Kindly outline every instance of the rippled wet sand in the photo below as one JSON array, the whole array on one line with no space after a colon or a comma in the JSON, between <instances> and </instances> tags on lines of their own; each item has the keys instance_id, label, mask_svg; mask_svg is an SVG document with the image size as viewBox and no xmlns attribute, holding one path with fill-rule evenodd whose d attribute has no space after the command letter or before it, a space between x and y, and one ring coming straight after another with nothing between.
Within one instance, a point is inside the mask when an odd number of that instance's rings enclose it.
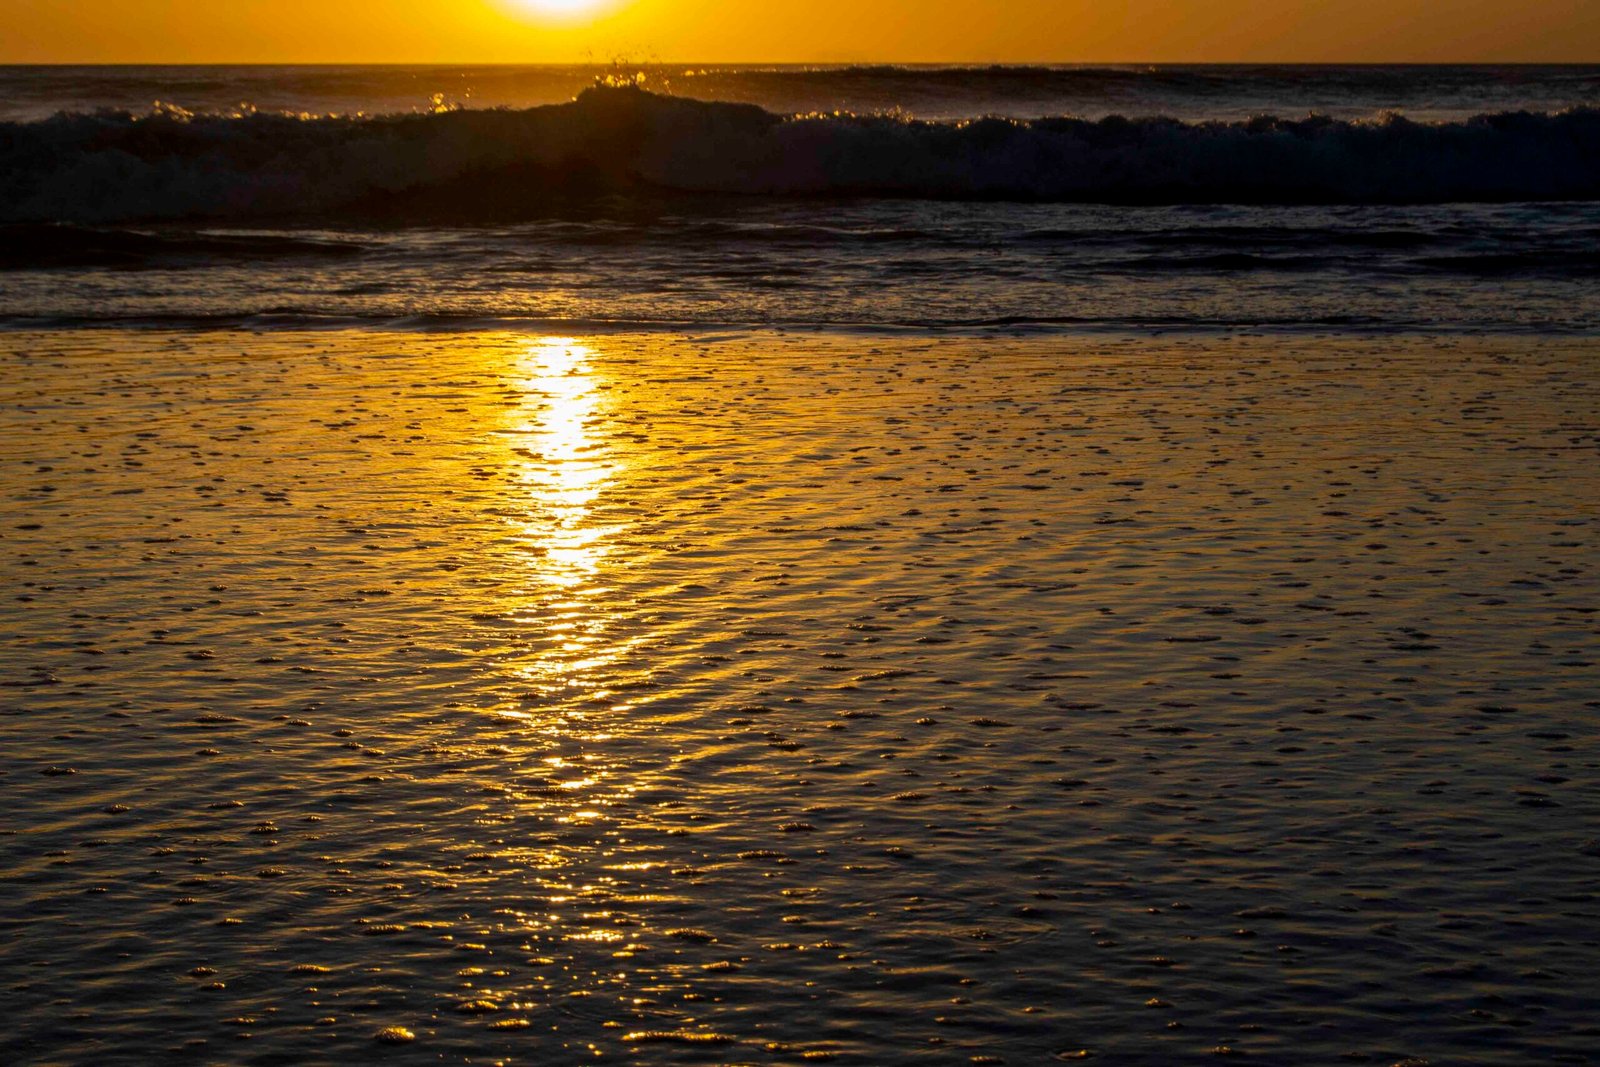
<instances>
[{"instance_id":1,"label":"rippled wet sand","mask_svg":"<svg viewBox=\"0 0 1600 1067\"><path fill-rule=\"evenodd\" d=\"M0 1059L8 1063L1049 1063L1183 1064L1234 1053L1262 1063L1592 1063L1600 1044L1600 673L1597 669L1600 409L1594 343L1520 340L688 338L84 332L0 337L5 446L0 761Z\"/></svg>"}]
</instances>

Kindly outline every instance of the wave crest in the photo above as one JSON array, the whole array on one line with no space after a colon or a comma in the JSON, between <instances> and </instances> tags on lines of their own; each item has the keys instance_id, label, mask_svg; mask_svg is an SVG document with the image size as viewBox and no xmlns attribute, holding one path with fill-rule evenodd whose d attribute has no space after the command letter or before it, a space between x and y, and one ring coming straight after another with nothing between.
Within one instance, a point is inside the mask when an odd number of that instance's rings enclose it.
<instances>
[{"instance_id":1,"label":"wave crest","mask_svg":"<svg viewBox=\"0 0 1600 1067\"><path fill-rule=\"evenodd\" d=\"M696 101L628 87L596 87L569 103L536 108L368 118L104 113L0 125L0 221L108 222L163 218L320 217L351 212L404 217L463 215L501 219L536 216L572 199L623 191L791 196L850 196L1120 203L1406 203L1600 199L1600 109L1484 114L1460 122L1420 123L1395 114L1357 122L1322 117L1195 123L1166 118L984 120L948 123L847 115L778 116L753 105Z\"/></svg>"}]
</instances>

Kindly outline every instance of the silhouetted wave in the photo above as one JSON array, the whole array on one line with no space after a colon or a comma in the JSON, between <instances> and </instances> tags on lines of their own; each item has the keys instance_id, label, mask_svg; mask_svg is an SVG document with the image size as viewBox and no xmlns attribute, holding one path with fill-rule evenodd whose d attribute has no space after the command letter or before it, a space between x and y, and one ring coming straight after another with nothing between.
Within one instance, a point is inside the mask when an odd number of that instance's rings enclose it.
<instances>
[{"instance_id":1,"label":"silhouetted wave","mask_svg":"<svg viewBox=\"0 0 1600 1067\"><path fill-rule=\"evenodd\" d=\"M441 216L497 221L544 214L574 201L617 195L704 194L780 197L878 197L1121 203L1411 203L1600 199L1600 109L1488 114L1450 123L1419 123L1397 115L1357 122L1321 117L1194 123L1165 118L986 120L941 123L858 116L784 117L752 105L702 102L627 88L588 89L571 103L524 110L468 111L374 118L100 113L0 125L0 222L110 222L165 218L317 218L363 213L403 221Z\"/></svg>"}]
</instances>

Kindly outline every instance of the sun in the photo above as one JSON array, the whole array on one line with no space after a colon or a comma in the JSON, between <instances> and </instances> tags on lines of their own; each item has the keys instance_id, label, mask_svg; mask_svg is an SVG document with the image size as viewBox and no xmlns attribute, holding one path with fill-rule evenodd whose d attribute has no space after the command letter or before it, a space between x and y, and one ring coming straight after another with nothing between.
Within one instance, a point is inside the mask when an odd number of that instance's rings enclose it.
<instances>
[{"instance_id":1,"label":"sun","mask_svg":"<svg viewBox=\"0 0 1600 1067\"><path fill-rule=\"evenodd\" d=\"M599 14L603 9L612 6L612 0L505 0L506 4L514 11L524 15L549 20L572 21Z\"/></svg>"}]
</instances>

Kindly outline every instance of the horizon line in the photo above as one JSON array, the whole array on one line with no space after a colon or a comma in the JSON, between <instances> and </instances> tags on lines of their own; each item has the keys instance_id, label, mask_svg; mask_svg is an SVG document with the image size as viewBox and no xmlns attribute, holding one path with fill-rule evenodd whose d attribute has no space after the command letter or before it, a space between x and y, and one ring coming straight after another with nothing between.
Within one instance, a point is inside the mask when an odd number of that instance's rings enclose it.
<instances>
[{"instance_id":1,"label":"horizon line","mask_svg":"<svg viewBox=\"0 0 1600 1067\"><path fill-rule=\"evenodd\" d=\"M946 60L934 59L908 60L780 60L758 59L734 60L658 59L635 61L585 59L581 60L353 60L58 60L16 61L0 59L0 68L47 67L521 67L593 67L644 68L670 66L735 67L938 67L959 68L1094 67L1552 67L1600 67L1600 57L1592 60L1502 60L1480 59L1444 60L1167 60L1133 59L1045 60L1011 59Z\"/></svg>"}]
</instances>

